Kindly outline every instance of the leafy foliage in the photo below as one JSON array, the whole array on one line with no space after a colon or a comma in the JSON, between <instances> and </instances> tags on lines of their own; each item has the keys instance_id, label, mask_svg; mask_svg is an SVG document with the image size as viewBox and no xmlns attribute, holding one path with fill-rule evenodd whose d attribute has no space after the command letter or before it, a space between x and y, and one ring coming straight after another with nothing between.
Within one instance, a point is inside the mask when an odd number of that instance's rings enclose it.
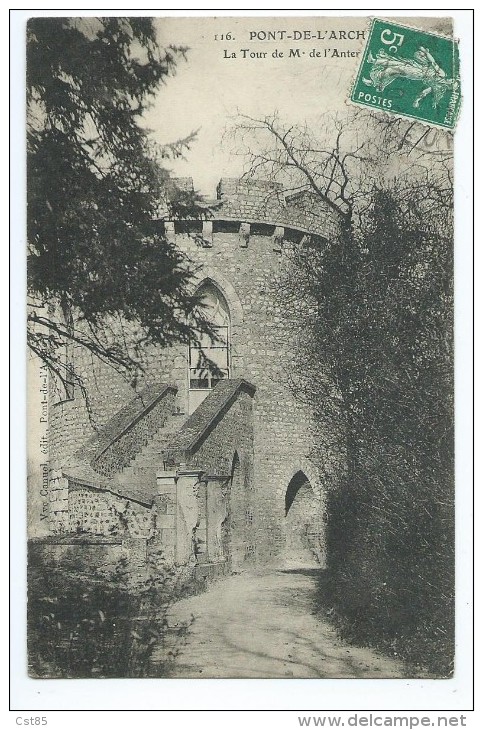
<instances>
[{"instance_id":1,"label":"leafy foliage","mask_svg":"<svg viewBox=\"0 0 483 730\"><path fill-rule=\"evenodd\" d=\"M142 115L162 82L173 72L185 48L159 49L152 20L145 18L31 18L27 30L28 171L28 287L31 298L29 313L29 345L63 381L76 379L76 372L59 353L66 342L77 343L125 373L140 369L144 347L150 343L165 345L175 341L187 341L192 333L189 317L194 315L195 300L189 289L192 270L175 246L167 240L157 220L163 213L175 218L177 207L199 215L196 195L178 190L169 198L169 174L160 164L165 157L182 154L192 137L157 150L142 122Z\"/></svg>"},{"instance_id":2,"label":"leafy foliage","mask_svg":"<svg viewBox=\"0 0 483 730\"><path fill-rule=\"evenodd\" d=\"M34 559L29 564L28 640L30 674L37 677L125 677L168 676L172 664L178 653L190 624L186 622L175 626L170 625L169 609L181 594L183 577L178 570L165 564L161 554L150 553L146 570L137 574L130 570L125 560L121 560L114 571L107 575L99 571L83 571L80 567L52 566ZM152 659L155 648L162 658L153 664ZM82 545L77 549L81 558Z\"/></svg>"},{"instance_id":3,"label":"leafy foliage","mask_svg":"<svg viewBox=\"0 0 483 730\"><path fill-rule=\"evenodd\" d=\"M343 396L348 469L342 488L331 491L329 498L329 557L334 580L333 597L345 630L361 641L373 641L439 674L450 674L453 655L454 537L452 371L452 229L442 229L438 219L407 211L398 200L398 190L375 191L372 207L357 241L350 266L344 270L328 253L326 264L318 270L318 298L320 317L313 328L313 356L323 351L333 379ZM351 294L346 297L339 295L344 278ZM323 398L318 407L325 410Z\"/></svg>"},{"instance_id":4,"label":"leafy foliage","mask_svg":"<svg viewBox=\"0 0 483 730\"><path fill-rule=\"evenodd\" d=\"M242 117L235 135L243 140L250 164L249 174L268 176L289 191L309 190L339 215L341 236L322 245L319 239L293 249L294 273L292 296L310 298L314 314L302 323L302 358L297 369L296 392L314 412L318 425L318 460L328 488L328 554L333 604L328 610L337 618L341 631L355 641L377 645L443 677L452 672L454 641L454 553L452 313L452 152L442 132L432 137L417 124L351 111L343 118L325 119L317 136L307 128L285 127L276 115L258 120ZM337 458L345 464L336 475L332 466Z\"/></svg>"}]
</instances>

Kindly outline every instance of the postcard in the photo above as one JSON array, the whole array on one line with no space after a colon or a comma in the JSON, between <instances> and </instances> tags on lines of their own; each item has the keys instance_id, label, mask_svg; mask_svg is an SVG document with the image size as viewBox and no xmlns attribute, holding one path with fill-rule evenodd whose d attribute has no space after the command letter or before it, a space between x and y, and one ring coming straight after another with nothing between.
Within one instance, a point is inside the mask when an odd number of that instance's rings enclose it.
<instances>
[{"instance_id":1,"label":"postcard","mask_svg":"<svg viewBox=\"0 0 483 730\"><path fill-rule=\"evenodd\" d=\"M453 142L462 106L459 48L451 17L389 17L381 16L185 17L32 17L27 20L28 462L28 672L33 678L449 679L454 672L454 527Z\"/></svg>"}]
</instances>

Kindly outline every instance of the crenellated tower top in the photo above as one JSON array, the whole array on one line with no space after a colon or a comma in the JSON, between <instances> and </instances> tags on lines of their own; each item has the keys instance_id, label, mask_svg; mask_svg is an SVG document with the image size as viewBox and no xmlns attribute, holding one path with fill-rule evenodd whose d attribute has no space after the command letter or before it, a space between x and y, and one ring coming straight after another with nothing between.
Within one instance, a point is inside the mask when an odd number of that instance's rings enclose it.
<instances>
[{"instance_id":1,"label":"crenellated tower top","mask_svg":"<svg viewBox=\"0 0 483 730\"><path fill-rule=\"evenodd\" d=\"M226 223L229 228L237 229L242 239L247 243L251 233L271 235L280 240L284 238L299 240L305 235L317 236L323 239L332 239L338 235L340 224L337 213L313 191L306 189L290 194L285 193L282 185L273 182L248 178L221 178L216 190L216 199L207 201L207 211L206 220L202 222L203 238L208 242L214 225ZM201 221L168 221L166 209L160 216L165 222L165 230L168 235L187 230L190 225L193 229L201 225ZM177 188L187 192L194 191L193 178L187 177L172 179Z\"/></svg>"}]
</instances>

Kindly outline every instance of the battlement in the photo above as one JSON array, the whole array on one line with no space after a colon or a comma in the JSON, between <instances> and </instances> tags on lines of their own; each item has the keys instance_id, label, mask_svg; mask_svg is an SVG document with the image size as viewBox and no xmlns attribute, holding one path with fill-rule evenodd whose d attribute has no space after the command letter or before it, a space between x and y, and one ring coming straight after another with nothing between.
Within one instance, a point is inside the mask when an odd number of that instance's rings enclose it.
<instances>
[{"instance_id":1,"label":"battlement","mask_svg":"<svg viewBox=\"0 0 483 730\"><path fill-rule=\"evenodd\" d=\"M216 199L206 201L207 207L206 220L212 222L220 221L235 222L244 225L264 224L272 227L298 231L302 234L316 235L328 239L337 235L340 227L340 222L334 210L313 191L305 189L287 196L281 184L270 181L253 179L248 178L221 178L216 190ZM194 191L193 179L189 177L175 178L171 181L178 189L188 192Z\"/></svg>"},{"instance_id":2,"label":"battlement","mask_svg":"<svg viewBox=\"0 0 483 730\"><path fill-rule=\"evenodd\" d=\"M218 199L227 198L231 196L240 196L254 199L258 198L265 199L268 197L273 197L283 195L283 186L275 182L250 178L222 178L219 183L216 190Z\"/></svg>"}]
</instances>

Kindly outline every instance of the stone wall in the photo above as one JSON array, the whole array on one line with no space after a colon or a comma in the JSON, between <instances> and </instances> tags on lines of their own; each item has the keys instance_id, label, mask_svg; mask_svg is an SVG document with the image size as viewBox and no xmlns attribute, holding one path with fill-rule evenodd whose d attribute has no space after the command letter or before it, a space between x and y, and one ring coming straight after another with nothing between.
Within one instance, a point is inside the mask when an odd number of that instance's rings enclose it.
<instances>
[{"instance_id":1,"label":"stone wall","mask_svg":"<svg viewBox=\"0 0 483 730\"><path fill-rule=\"evenodd\" d=\"M138 545L133 549L131 542L120 538L85 536L69 536L68 538L50 537L30 540L28 547L28 561L29 567L42 566L47 569L61 567L68 570L84 572L87 568L90 572L98 570L108 574L114 571L122 558L127 561L134 571L138 569L139 562L137 553L140 546ZM138 543L144 542L144 551L146 542L139 539Z\"/></svg>"},{"instance_id":2,"label":"stone wall","mask_svg":"<svg viewBox=\"0 0 483 730\"><path fill-rule=\"evenodd\" d=\"M295 299L287 305L287 281L292 286L297 273L292 270L291 242L275 251L272 235L251 233L246 246L241 244L239 234L226 229L221 225L214 227L211 248L200 248L189 234L177 234L176 242L201 268L199 280L208 277L221 289L231 309L241 306L243 318L231 327L231 377L244 377L258 388L253 403L253 431L254 470L252 503L254 512L253 524L256 535L253 541L259 560L270 560L280 552L284 541L284 494L300 460L311 462L313 472L317 471L317 454L313 452L314 436L311 414L303 403L299 402L291 386L291 370L296 362L297 341L303 334L303 318L311 316L311 303ZM320 489L319 478L313 489Z\"/></svg>"},{"instance_id":3,"label":"stone wall","mask_svg":"<svg viewBox=\"0 0 483 730\"><path fill-rule=\"evenodd\" d=\"M95 441L92 445L95 452L91 464L96 471L105 476L110 476L119 472L131 463L134 458L158 431L163 428L168 418L173 412L176 389L162 384L158 389L148 387L149 397L143 398L141 394L133 400L135 408L139 400L138 413L132 408L132 414L128 412L122 422L118 415L104 426L102 436L102 443L98 445Z\"/></svg>"},{"instance_id":4,"label":"stone wall","mask_svg":"<svg viewBox=\"0 0 483 730\"><path fill-rule=\"evenodd\" d=\"M144 540L154 549L160 548L167 559L179 564L203 565L209 563L225 563L222 573L231 565L239 567L247 560L255 560L254 483L252 406L254 390L248 382L236 381L222 381L205 401L197 413L192 415L171 445L183 461L172 473L158 469L157 487L151 498L143 504L122 494L123 484L113 481L110 490L108 482L98 488L68 477L68 524L59 532L111 536Z\"/></svg>"},{"instance_id":5,"label":"stone wall","mask_svg":"<svg viewBox=\"0 0 483 730\"><path fill-rule=\"evenodd\" d=\"M254 516L256 512L254 473L253 413L254 391L248 383L241 382L236 397L226 411L222 409L206 435L196 442L196 446L185 454L188 467L202 469L204 484L199 495L200 513L200 532L207 530L206 538L208 558L217 560L223 557L230 561L231 567L240 568L245 561L254 562L256 558L256 531L258 526ZM216 390L222 390L227 383L220 383L209 397L216 401Z\"/></svg>"},{"instance_id":6,"label":"stone wall","mask_svg":"<svg viewBox=\"0 0 483 730\"><path fill-rule=\"evenodd\" d=\"M86 385L87 402L77 385L74 389L74 399L58 400L58 390L52 388L52 406L49 410L49 428L50 458L64 460L78 449L100 428L136 395L135 390L109 366L94 358L80 347L75 347L73 353L76 370Z\"/></svg>"},{"instance_id":7,"label":"stone wall","mask_svg":"<svg viewBox=\"0 0 483 730\"><path fill-rule=\"evenodd\" d=\"M313 304L301 295L297 284L299 277L292 254L293 248L303 244L305 235L315 235L320 246L326 245L326 239L337 236L338 223L331 211L308 192L285 200L278 187L253 181L243 182L224 179L217 190L221 205L213 209L213 218L204 222L159 222L160 227L200 269L196 279L199 285L207 278L218 287L227 301L231 314L230 378L244 378L256 387L250 418L253 425L253 437L243 433L243 424L247 422L246 399L241 398L189 460L189 466L231 474L235 450L240 458L244 495L236 505L248 531L244 538L250 547L247 557L262 561L275 560L282 550L285 538L285 493L294 474L302 468L322 505L324 486L322 475L327 469L315 447L314 424L310 410L303 402L294 386L298 368L303 368L303 359L298 354L303 351L304 325L314 315ZM181 415L188 413L188 347L179 345L161 350L150 350L147 354L146 383L162 380L178 388L173 408ZM91 373L85 369L91 385L90 394L96 418L104 423L133 396L133 390L100 367ZM52 448L55 455L68 452L90 428L80 403L64 404L64 416L52 418Z\"/></svg>"},{"instance_id":8,"label":"stone wall","mask_svg":"<svg viewBox=\"0 0 483 730\"><path fill-rule=\"evenodd\" d=\"M68 481L58 463L53 462L49 471L49 520L51 532L64 532L68 530L69 520Z\"/></svg>"},{"instance_id":9,"label":"stone wall","mask_svg":"<svg viewBox=\"0 0 483 730\"><path fill-rule=\"evenodd\" d=\"M119 496L106 491L97 490L83 485L69 482L69 520L68 527L69 531L74 533L79 531L102 535L127 535L134 538L151 538L153 531L153 515L150 507Z\"/></svg>"}]
</instances>

